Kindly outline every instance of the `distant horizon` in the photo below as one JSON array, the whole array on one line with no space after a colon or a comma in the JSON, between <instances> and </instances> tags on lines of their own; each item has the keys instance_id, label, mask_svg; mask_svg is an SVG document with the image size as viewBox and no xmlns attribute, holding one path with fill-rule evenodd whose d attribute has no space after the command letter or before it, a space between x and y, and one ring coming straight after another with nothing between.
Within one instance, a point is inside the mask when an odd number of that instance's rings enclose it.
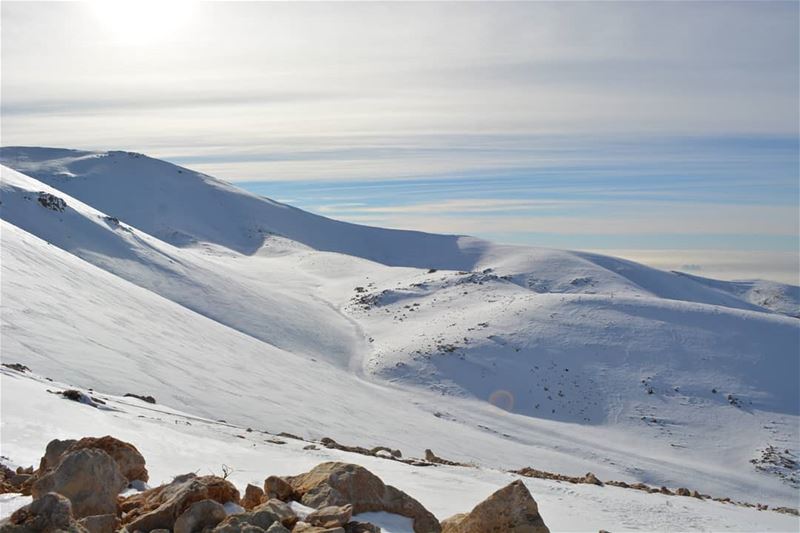
<instances>
[{"instance_id":1,"label":"distant horizon","mask_svg":"<svg viewBox=\"0 0 800 533\"><path fill-rule=\"evenodd\" d=\"M123 1L2 4L2 145L60 146L79 149L127 149L174 162L320 214L357 223L442 233L469 234L499 242L613 252L663 268L728 279L756 277L800 284L800 4L795 2L661 3L524 3L298 4Z\"/></svg>"}]
</instances>

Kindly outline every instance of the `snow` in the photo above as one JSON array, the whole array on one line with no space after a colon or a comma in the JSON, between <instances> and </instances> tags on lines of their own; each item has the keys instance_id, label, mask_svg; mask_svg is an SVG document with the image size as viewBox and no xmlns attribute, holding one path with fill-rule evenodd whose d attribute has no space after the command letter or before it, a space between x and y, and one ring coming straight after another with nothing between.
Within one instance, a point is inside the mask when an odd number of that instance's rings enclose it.
<instances>
[{"instance_id":1,"label":"snow","mask_svg":"<svg viewBox=\"0 0 800 533\"><path fill-rule=\"evenodd\" d=\"M440 518L466 511L512 478L506 471L526 466L571 475L593 472L600 478L679 487L756 503L797 506L799 471L752 464L770 445L800 456L800 428L798 287L760 281L724 282L658 270L624 260L589 253L497 245L472 238L370 228L326 219L239 190L217 179L137 154L33 148L3 148L1 173L2 362L21 362L37 373L111 402L99 408L70 402L42 390L52 384L2 369L2 454L19 464L34 464L51 438L109 433L137 444L162 482L187 471L219 472L225 462L241 488L270 474L293 475L333 456L362 463L424 502ZM710 502L525 478L550 522L562 529L740 529L786 528L788 517ZM427 447L446 459L475 464L478 468L412 468L400 463L329 450L307 451L290 438L284 446L265 442L264 430L367 447L385 445L419 458ZM63 211L39 203L40 191L65 200ZM128 392L156 397L157 406L121 396Z\"/></svg>"},{"instance_id":2,"label":"snow","mask_svg":"<svg viewBox=\"0 0 800 533\"><path fill-rule=\"evenodd\" d=\"M292 475L307 471L320 462L334 460L361 464L386 482L412 495L440 519L471 510L478 502L517 477L504 471L483 467L415 467L394 461L328 449L302 450L306 442L287 438L282 446L268 441L274 437L258 431L246 432L246 428L200 418L158 405L147 406L123 397L100 395L112 409L99 410L47 392L67 385L2 368L0 378L4 415L2 421L3 453L28 464L37 463L49 439L111 434L134 444L146 458L152 484L170 481L176 474L190 472L221 474L223 462L232 470L229 479L241 490L249 483L260 485L268 475ZM800 524L797 517L691 498L653 494L607 486L576 485L541 479L521 478L536 499L545 522L554 531L583 531L604 529L614 531L728 531L794 531ZM365 513L357 516L385 526L392 533L405 533L409 524L404 518L381 513ZM4 495L3 514L9 514L30 499ZM13 409L6 408L15 398L25 398L26 402L16 402Z\"/></svg>"}]
</instances>

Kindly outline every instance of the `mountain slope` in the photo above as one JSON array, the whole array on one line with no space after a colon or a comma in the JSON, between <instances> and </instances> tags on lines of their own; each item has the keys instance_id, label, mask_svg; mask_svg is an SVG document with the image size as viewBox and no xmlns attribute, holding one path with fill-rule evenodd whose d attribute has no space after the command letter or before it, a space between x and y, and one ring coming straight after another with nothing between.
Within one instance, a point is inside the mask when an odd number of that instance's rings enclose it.
<instances>
[{"instance_id":1,"label":"mountain slope","mask_svg":"<svg viewBox=\"0 0 800 533\"><path fill-rule=\"evenodd\" d=\"M209 243L247 255L254 254L279 236L319 251L330 251L371 260L385 265L470 271L494 268L511 277L514 282L539 292L619 293L656 296L747 309L763 309L745 299L686 277L618 259L592 254L500 245L469 237L385 229L351 224L322 217L243 191L215 178L139 154L127 152L91 152L50 148L6 147L0 149L0 162L59 190L162 241L181 247Z\"/></svg>"},{"instance_id":2,"label":"mountain slope","mask_svg":"<svg viewBox=\"0 0 800 533\"><path fill-rule=\"evenodd\" d=\"M529 466L572 474L592 471L604 478L693 487L712 493L773 502L792 502L797 494L797 471L751 464L771 444L797 455L800 321L775 313L749 292L733 290L729 284L664 272L624 260L577 252L495 245L477 239L382 230L331 221L248 194L210 178L138 155L4 148L2 157L50 182L2 167L2 227L3 361L19 361L45 375L112 394L128 391L155 395L163 404L207 417L285 432L300 424L313 437L331 436L348 444L395 446L419 456L427 446L451 458L502 468ZM469 269L426 269L372 261L384 255L400 263L426 267L429 260ZM438 238L455 244L438 255L424 247ZM154 200L165 205L163 218L150 221ZM246 234L252 222L273 233ZM361 254L347 255L347 246L364 249ZM156 198L148 191L164 184ZM277 225L291 231L275 236Z\"/></svg>"}]
</instances>

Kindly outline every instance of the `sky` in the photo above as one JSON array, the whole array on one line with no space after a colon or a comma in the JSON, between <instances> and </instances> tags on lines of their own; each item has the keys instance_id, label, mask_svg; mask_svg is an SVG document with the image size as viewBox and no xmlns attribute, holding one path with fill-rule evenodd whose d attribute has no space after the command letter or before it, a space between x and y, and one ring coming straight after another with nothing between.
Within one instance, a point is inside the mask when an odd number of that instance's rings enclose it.
<instances>
[{"instance_id":1,"label":"sky","mask_svg":"<svg viewBox=\"0 0 800 533\"><path fill-rule=\"evenodd\" d=\"M799 283L800 227L800 57L800 2L578 2L312 3L103 1L91 2L2 2L0 63L1 144L134 150L203 171L256 192L327 216L366 224L480 236L502 242L605 251L666 268L723 278L759 277Z\"/></svg>"}]
</instances>

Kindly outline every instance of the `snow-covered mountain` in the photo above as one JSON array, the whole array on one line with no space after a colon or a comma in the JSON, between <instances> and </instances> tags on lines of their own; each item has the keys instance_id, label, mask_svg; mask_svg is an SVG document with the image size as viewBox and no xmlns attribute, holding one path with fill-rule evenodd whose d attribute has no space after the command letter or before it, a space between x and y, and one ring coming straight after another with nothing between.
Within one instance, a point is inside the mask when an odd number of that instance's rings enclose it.
<instances>
[{"instance_id":1,"label":"snow-covered mountain","mask_svg":"<svg viewBox=\"0 0 800 533\"><path fill-rule=\"evenodd\" d=\"M790 461L799 454L800 288L766 281L726 282L662 271L621 259L579 252L501 245L469 237L372 228L328 219L246 192L215 178L138 154L37 148L2 148L1 218L2 226L2 361L22 363L58 381L115 395L131 392L154 395L162 405L207 418L364 446L389 445L419 456L426 447L448 458L498 469L536 468L574 475L592 471L602 478L696 488L709 494L795 506L800 482L796 462L761 463L762 451L773 445ZM3 416L3 440L19 428ZM9 404L4 382L4 414Z\"/></svg>"}]
</instances>

